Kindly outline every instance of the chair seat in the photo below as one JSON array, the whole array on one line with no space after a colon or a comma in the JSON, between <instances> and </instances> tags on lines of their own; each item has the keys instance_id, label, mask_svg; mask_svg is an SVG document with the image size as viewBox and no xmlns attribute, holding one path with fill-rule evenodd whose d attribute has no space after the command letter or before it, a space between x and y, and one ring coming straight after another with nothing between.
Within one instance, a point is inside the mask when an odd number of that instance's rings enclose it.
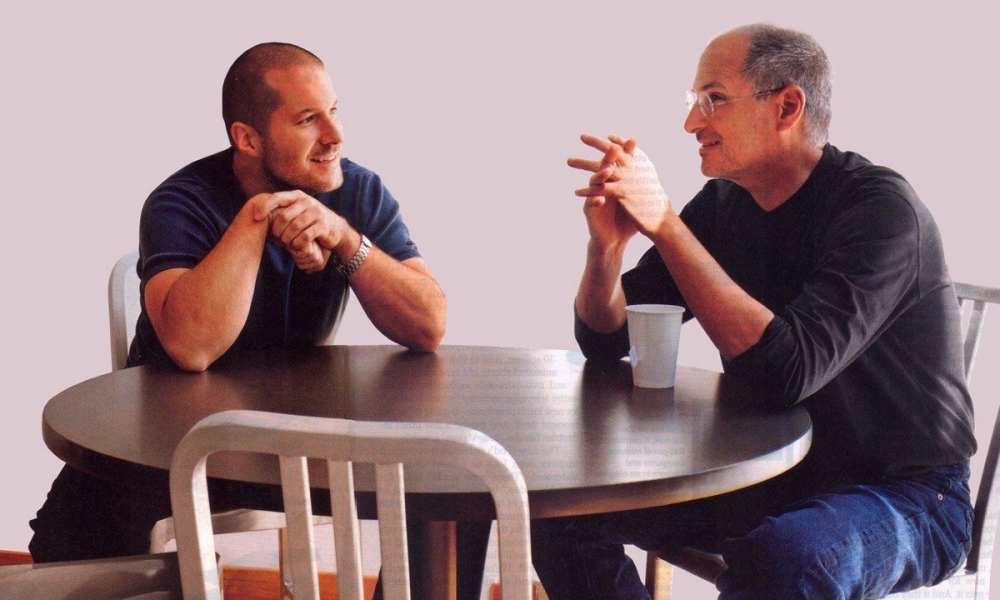
<instances>
[{"instance_id":1,"label":"chair seat","mask_svg":"<svg viewBox=\"0 0 1000 600\"><path fill-rule=\"evenodd\" d=\"M90 600L111 599L154 600L182 600L179 566L176 553L158 554L119 558L0 567L0 596L5 600L37 600L43 598L86 598Z\"/></svg>"},{"instance_id":2,"label":"chair seat","mask_svg":"<svg viewBox=\"0 0 1000 600\"><path fill-rule=\"evenodd\" d=\"M213 531L217 534L223 534L270 530L283 530L286 526L286 518L284 512L278 512L249 509L233 509L235 510L212 514ZM150 536L150 553L164 552L169 541L174 539L174 526L173 519L169 517L156 522ZM313 521L316 526L332 523L332 518L323 516L314 516Z\"/></svg>"}]
</instances>

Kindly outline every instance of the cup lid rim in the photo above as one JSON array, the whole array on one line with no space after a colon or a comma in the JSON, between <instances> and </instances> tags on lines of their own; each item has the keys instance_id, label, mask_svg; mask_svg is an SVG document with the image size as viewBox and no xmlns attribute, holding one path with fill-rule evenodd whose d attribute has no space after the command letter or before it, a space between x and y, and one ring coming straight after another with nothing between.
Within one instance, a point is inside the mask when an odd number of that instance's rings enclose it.
<instances>
[{"instance_id":1,"label":"cup lid rim","mask_svg":"<svg viewBox=\"0 0 1000 600\"><path fill-rule=\"evenodd\" d=\"M626 306L626 311L649 314L668 314L685 311L684 307L675 305L665 304L635 304Z\"/></svg>"}]
</instances>

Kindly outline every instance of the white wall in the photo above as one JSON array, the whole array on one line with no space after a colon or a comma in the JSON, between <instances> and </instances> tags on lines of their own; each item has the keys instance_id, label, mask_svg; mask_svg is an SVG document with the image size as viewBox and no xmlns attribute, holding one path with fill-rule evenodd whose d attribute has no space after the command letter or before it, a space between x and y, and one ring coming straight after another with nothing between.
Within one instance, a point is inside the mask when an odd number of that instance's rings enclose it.
<instances>
[{"instance_id":1,"label":"white wall","mask_svg":"<svg viewBox=\"0 0 1000 600\"><path fill-rule=\"evenodd\" d=\"M571 305L587 234L573 190L585 179L565 166L565 158L585 151L576 139L581 132L634 134L653 159L678 207L702 185L695 142L682 131L683 91L690 87L698 54L711 36L732 25L762 19L809 31L825 46L837 71L832 142L903 172L934 212L943 232L952 272L957 279L1000 285L996 262L996 197L986 178L994 174L998 130L997 33L987 2L912 3L847 0L825 5L786 0L686 2L653 9L654 4L578 2L572 10L512 0L474 9L470 3L438 1L406 7L386 3L124 2L63 3L45 0L0 7L0 157L4 223L0 269L4 279L0 328L3 412L0 429L4 497L0 519L0 549L26 549L29 521L61 464L44 448L38 429L44 402L63 388L109 370L105 278L116 257L136 244L137 214L147 193L176 168L226 145L219 107L220 80L239 52L262 40L298 42L325 58L341 97L348 156L378 171L401 202L412 233L450 298L448 343L572 347ZM973 389L977 397L996 403L998 349L988 345ZM354 305L339 340L348 343L382 342ZM703 337L685 335L683 362L716 366L718 362Z\"/></svg>"}]
</instances>

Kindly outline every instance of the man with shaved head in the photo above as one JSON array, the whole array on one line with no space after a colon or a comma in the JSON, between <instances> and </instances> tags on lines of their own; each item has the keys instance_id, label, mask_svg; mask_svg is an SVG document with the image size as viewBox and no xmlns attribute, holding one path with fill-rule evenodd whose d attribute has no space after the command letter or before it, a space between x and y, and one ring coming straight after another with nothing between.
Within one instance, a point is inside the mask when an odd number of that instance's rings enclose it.
<instances>
[{"instance_id":1,"label":"man with shaved head","mask_svg":"<svg viewBox=\"0 0 1000 600\"><path fill-rule=\"evenodd\" d=\"M941 237L929 212L901 175L827 143L832 77L826 54L810 35L759 23L730 30L712 40L702 54L689 97L685 129L697 138L702 173L712 178L679 214L674 211L651 162L632 138L583 136L584 143L600 152L599 158L572 158L569 165L592 173L587 187L579 189L590 234L585 267L575 304L577 340L589 360L620 360L629 350L625 305L651 303L683 305L720 351L729 384L743 388L745 401L774 411L802 402L813 419L813 443L805 460L787 473L747 489L677 505L609 515L536 522L532 534L533 560L550 599L644 599L649 597L621 545L631 543L648 550L689 547L722 555L728 567L716 581L721 600L874 598L935 583L961 566L969 547L972 514L968 486L968 460L975 450L971 403L964 378L958 302L944 260ZM625 247L638 233L653 244L634 269L620 275Z\"/></svg>"},{"instance_id":2,"label":"man with shaved head","mask_svg":"<svg viewBox=\"0 0 1000 600\"><path fill-rule=\"evenodd\" d=\"M282 43L264 43L247 50L233 63L223 83L223 117L231 148L185 166L154 190L145 203L140 222L140 274L142 307L127 365L150 364L201 372L217 361L268 348L318 344L332 337L351 290L373 324L391 340L416 351L435 351L445 332L446 298L410 237L396 201L374 173L342 156L344 132L338 111L338 98L322 60L301 47ZM166 478L116 487L67 466L62 470L32 526L31 554L37 562L146 553L152 524L171 513ZM280 490L231 482L212 482L212 508L281 508ZM482 561L489 524L478 530L472 562ZM470 596L477 598L482 564L471 569Z\"/></svg>"}]
</instances>

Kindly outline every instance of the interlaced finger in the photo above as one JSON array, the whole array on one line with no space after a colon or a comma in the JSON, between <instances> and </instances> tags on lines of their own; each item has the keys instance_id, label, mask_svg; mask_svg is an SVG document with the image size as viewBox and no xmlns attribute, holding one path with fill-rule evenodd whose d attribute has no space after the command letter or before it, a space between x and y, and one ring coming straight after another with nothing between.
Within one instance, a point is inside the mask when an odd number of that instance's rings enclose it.
<instances>
[{"instance_id":1,"label":"interlaced finger","mask_svg":"<svg viewBox=\"0 0 1000 600\"><path fill-rule=\"evenodd\" d=\"M625 154L632 155L637 144L636 138L632 137L626 138L616 134L612 134L607 138L615 144L621 146Z\"/></svg>"},{"instance_id":2,"label":"interlaced finger","mask_svg":"<svg viewBox=\"0 0 1000 600\"><path fill-rule=\"evenodd\" d=\"M599 170L605 166L604 160L594 160L579 158L569 158L566 163L573 168L595 172Z\"/></svg>"}]
</instances>

